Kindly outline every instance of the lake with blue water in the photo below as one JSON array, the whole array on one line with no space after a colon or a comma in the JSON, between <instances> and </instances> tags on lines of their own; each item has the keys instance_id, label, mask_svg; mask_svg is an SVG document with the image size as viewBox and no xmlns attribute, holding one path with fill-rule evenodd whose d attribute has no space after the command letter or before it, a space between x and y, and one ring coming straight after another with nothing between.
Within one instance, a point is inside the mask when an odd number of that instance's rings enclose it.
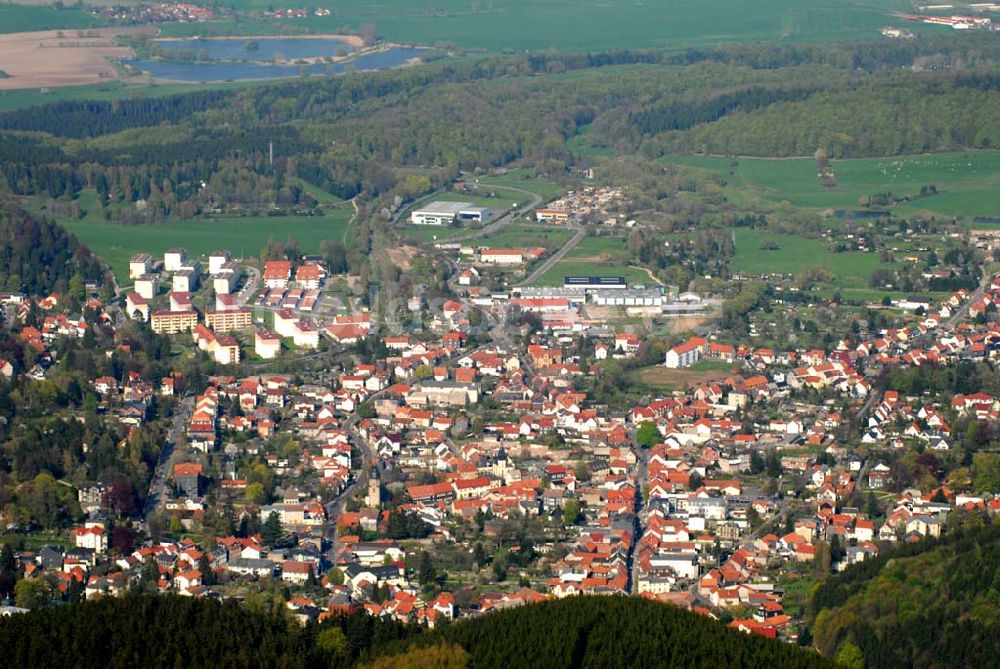
<instances>
[{"instance_id":1,"label":"lake with blue water","mask_svg":"<svg viewBox=\"0 0 1000 669\"><path fill-rule=\"evenodd\" d=\"M343 73L349 71L370 71L397 67L425 53L425 49L406 47L393 47L385 50L362 55L343 63L319 63L304 65L282 65L242 62L222 62L208 61L202 62L149 59L124 61L126 64L150 74L153 78L189 82L201 82L296 77L304 73L311 76ZM200 43L210 40L196 40ZM263 47L263 42L272 40L260 40Z\"/></svg>"},{"instance_id":2,"label":"lake with blue water","mask_svg":"<svg viewBox=\"0 0 1000 669\"><path fill-rule=\"evenodd\" d=\"M165 50L176 52L197 52L206 54L208 59L220 61L245 60L263 61L322 57L350 53L358 50L345 40L336 38L249 38L228 39L218 38L157 40L156 45Z\"/></svg>"}]
</instances>

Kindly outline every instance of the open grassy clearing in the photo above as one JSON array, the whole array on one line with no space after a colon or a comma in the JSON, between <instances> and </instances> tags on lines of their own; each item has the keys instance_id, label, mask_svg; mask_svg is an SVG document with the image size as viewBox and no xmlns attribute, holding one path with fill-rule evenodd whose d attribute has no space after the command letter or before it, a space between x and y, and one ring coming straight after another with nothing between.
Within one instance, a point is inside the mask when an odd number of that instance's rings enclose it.
<instances>
[{"instance_id":1,"label":"open grassy clearing","mask_svg":"<svg viewBox=\"0 0 1000 669\"><path fill-rule=\"evenodd\" d=\"M469 202L476 206L487 207L496 210L505 211L515 204L519 206L526 198L517 194L499 190L497 197L493 197L449 191L444 191L435 195L426 202L422 206L435 201L462 202Z\"/></svg>"},{"instance_id":2,"label":"open grassy clearing","mask_svg":"<svg viewBox=\"0 0 1000 669\"><path fill-rule=\"evenodd\" d=\"M592 140L589 125L580 128L575 135L566 142L567 146L577 158L598 157L609 157L613 156L615 152L613 147L598 143Z\"/></svg>"},{"instance_id":3,"label":"open grassy clearing","mask_svg":"<svg viewBox=\"0 0 1000 669\"><path fill-rule=\"evenodd\" d=\"M624 237L608 236L596 236L585 238L567 254L566 260L580 259L595 260L599 259L604 262L626 262L630 256L627 246L627 241Z\"/></svg>"},{"instance_id":4,"label":"open grassy clearing","mask_svg":"<svg viewBox=\"0 0 1000 669\"><path fill-rule=\"evenodd\" d=\"M706 361L691 368L685 369L671 369L661 365L643 368L636 371L634 377L638 382L656 390L666 391L681 390L688 386L693 386L721 380L739 371L737 366L725 364L712 363Z\"/></svg>"},{"instance_id":5,"label":"open grassy clearing","mask_svg":"<svg viewBox=\"0 0 1000 669\"><path fill-rule=\"evenodd\" d=\"M702 156L679 156L666 158L666 162L707 169L723 175L727 182L724 192L731 201L742 204L754 201L777 203L785 202L804 208L857 210L862 198L879 193L890 192L897 196L918 196L922 186L936 185L939 194L898 204L892 210L903 217L918 211L927 211L947 216L1000 216L1000 151L973 151L873 159L837 160L831 162L838 184L832 188L824 187L817 176L816 163L813 158L775 159Z\"/></svg>"},{"instance_id":6,"label":"open grassy clearing","mask_svg":"<svg viewBox=\"0 0 1000 669\"><path fill-rule=\"evenodd\" d=\"M762 230L735 229L736 251L730 263L731 271L754 275L775 273L794 274L807 270L821 268L827 270L833 278L835 285L841 288L867 288L868 277L880 266L878 255L874 253L846 252L842 253L831 253L822 241L787 235L775 234ZM760 248L766 242L774 242L779 247L773 251Z\"/></svg>"},{"instance_id":7,"label":"open grassy clearing","mask_svg":"<svg viewBox=\"0 0 1000 669\"><path fill-rule=\"evenodd\" d=\"M101 219L98 208L92 206L83 218L52 217L76 236L110 266L121 283L127 280L128 260L134 253L147 252L155 256L174 246L183 246L191 255L205 255L219 249L228 249L237 257L255 258L271 238L282 242L290 237L296 240L304 252L318 252L321 240L340 241L352 213L350 206L330 210L323 217L256 217L177 221L158 225L128 226L114 225ZM93 192L84 192L81 196L81 205L93 202ZM36 203L25 201L25 207L33 211L39 211Z\"/></svg>"},{"instance_id":8,"label":"open grassy clearing","mask_svg":"<svg viewBox=\"0 0 1000 669\"><path fill-rule=\"evenodd\" d=\"M470 243L498 248L530 248L541 247L550 250L557 249L567 242L572 235L570 231L558 228L545 228L517 224L507 226L494 234L470 240Z\"/></svg>"},{"instance_id":9,"label":"open grassy clearing","mask_svg":"<svg viewBox=\"0 0 1000 669\"><path fill-rule=\"evenodd\" d=\"M334 205L343 205L346 201L332 194L313 184L302 179L298 179L299 184L303 189L306 192L318 202L325 206Z\"/></svg>"},{"instance_id":10,"label":"open grassy clearing","mask_svg":"<svg viewBox=\"0 0 1000 669\"><path fill-rule=\"evenodd\" d=\"M404 224L396 228L400 236L405 240L419 242L430 243L447 241L452 238L468 234L474 229L467 227L436 226Z\"/></svg>"},{"instance_id":11,"label":"open grassy clearing","mask_svg":"<svg viewBox=\"0 0 1000 669\"><path fill-rule=\"evenodd\" d=\"M480 188L492 185L512 187L535 193L547 200L557 197L565 191L564 187L554 182L533 176L533 170L526 168L512 170L502 175L478 177L476 181Z\"/></svg>"}]
</instances>

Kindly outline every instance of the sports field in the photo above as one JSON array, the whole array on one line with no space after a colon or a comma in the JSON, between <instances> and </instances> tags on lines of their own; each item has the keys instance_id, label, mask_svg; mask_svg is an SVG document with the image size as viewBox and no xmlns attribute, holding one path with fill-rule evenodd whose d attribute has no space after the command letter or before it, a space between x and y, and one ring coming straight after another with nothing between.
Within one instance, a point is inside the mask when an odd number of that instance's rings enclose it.
<instances>
[{"instance_id":1,"label":"sports field","mask_svg":"<svg viewBox=\"0 0 1000 669\"><path fill-rule=\"evenodd\" d=\"M256 217L177 221L158 225L128 226L114 225L101 220L96 209L82 219L54 218L76 236L109 265L120 281L127 280L128 260L134 253L147 252L155 256L174 246L185 247L191 255L204 255L220 249L229 249L236 257L255 258L271 238L279 242L291 237L297 241L304 252L318 252L321 240L340 241L353 212L349 204L329 211L323 217ZM88 193L84 193L80 200L86 202ZM33 210L29 202L25 206Z\"/></svg>"},{"instance_id":2,"label":"sports field","mask_svg":"<svg viewBox=\"0 0 1000 669\"><path fill-rule=\"evenodd\" d=\"M728 182L724 190L728 199L737 204L788 202L796 207L857 210L861 199L879 193L890 192L895 196L919 197L889 208L902 217L922 210L950 217L1000 216L1000 151L974 151L872 159L838 160L831 162L837 184L831 188L824 187L817 176L816 161L812 158L776 159L691 156L670 157L665 161L707 169L722 174ZM937 195L919 198L922 187L934 185L939 191Z\"/></svg>"}]
</instances>

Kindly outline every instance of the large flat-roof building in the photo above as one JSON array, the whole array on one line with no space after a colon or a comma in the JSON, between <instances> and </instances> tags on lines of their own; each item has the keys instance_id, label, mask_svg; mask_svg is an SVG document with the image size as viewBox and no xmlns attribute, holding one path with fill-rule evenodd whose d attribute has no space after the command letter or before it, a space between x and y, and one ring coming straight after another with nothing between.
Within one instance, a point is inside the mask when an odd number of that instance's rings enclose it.
<instances>
[{"instance_id":1,"label":"large flat-roof building","mask_svg":"<svg viewBox=\"0 0 1000 669\"><path fill-rule=\"evenodd\" d=\"M628 288L626 278L619 276L602 276L598 277L590 276L564 276L564 286L569 287L580 287L586 289L606 289L623 290Z\"/></svg>"},{"instance_id":2,"label":"large flat-roof building","mask_svg":"<svg viewBox=\"0 0 1000 669\"><path fill-rule=\"evenodd\" d=\"M412 211L410 217L410 222L415 225L429 225L440 226L449 225L457 221L484 222L490 220L490 208L480 207L468 202L447 202L437 201Z\"/></svg>"},{"instance_id":3,"label":"large flat-roof building","mask_svg":"<svg viewBox=\"0 0 1000 669\"><path fill-rule=\"evenodd\" d=\"M622 290L614 288L611 289L596 289L591 294L591 298L594 304L601 306L652 307L661 307L665 302L665 297L661 288L639 289L630 289Z\"/></svg>"}]
</instances>

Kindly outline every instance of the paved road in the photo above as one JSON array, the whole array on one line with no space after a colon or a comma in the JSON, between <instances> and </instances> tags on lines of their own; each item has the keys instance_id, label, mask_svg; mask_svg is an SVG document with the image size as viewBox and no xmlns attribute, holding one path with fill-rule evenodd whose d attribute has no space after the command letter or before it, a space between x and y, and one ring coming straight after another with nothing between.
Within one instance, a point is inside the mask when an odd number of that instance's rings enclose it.
<instances>
[{"instance_id":1,"label":"paved road","mask_svg":"<svg viewBox=\"0 0 1000 669\"><path fill-rule=\"evenodd\" d=\"M970 297L952 316L945 324L945 328L952 329L962 320L965 319L972 304L981 300L992 279L991 273L986 271L985 267L982 268L983 274L980 284L976 290Z\"/></svg>"},{"instance_id":2,"label":"paved road","mask_svg":"<svg viewBox=\"0 0 1000 669\"><path fill-rule=\"evenodd\" d=\"M633 450L637 457L635 485L636 489L634 531L632 544L627 557L627 565L629 569L629 577L627 588L628 594L637 594L637 587L639 572L639 566L635 558L635 553L638 543L642 536L643 526L640 519L644 501L643 490L648 481L648 466L649 450L634 445Z\"/></svg>"},{"instance_id":3,"label":"paved road","mask_svg":"<svg viewBox=\"0 0 1000 669\"><path fill-rule=\"evenodd\" d=\"M171 474L177 444L182 436L183 432L191 417L195 406L195 398L194 394L188 394L183 399L175 411L165 442L161 450L160 457L151 480L149 489L143 511L142 517L145 524L149 514L158 508L165 501L167 490L167 481Z\"/></svg>"},{"instance_id":4,"label":"paved road","mask_svg":"<svg viewBox=\"0 0 1000 669\"><path fill-rule=\"evenodd\" d=\"M573 237L564 244L560 249L544 262L530 275L518 285L526 286L535 282L557 263L571 250L580 243L586 235L586 229L580 228Z\"/></svg>"}]
</instances>

